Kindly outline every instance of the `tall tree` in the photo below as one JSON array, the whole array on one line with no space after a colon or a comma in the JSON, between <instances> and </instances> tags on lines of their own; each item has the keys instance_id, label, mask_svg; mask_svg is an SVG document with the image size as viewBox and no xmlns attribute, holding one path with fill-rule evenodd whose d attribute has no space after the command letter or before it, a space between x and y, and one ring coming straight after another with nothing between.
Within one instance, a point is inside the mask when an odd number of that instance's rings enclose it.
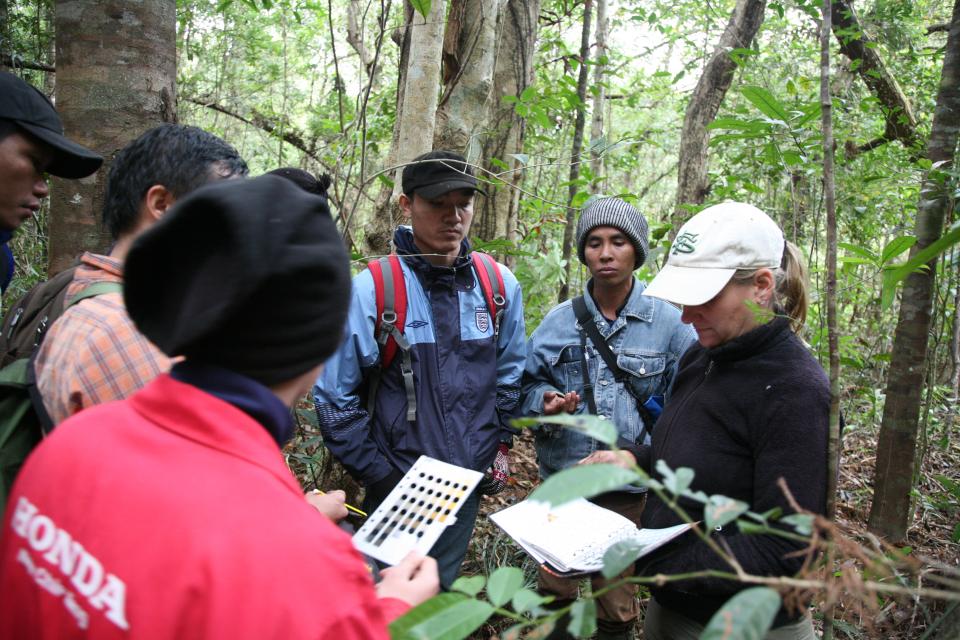
<instances>
[{"instance_id":1,"label":"tall tree","mask_svg":"<svg viewBox=\"0 0 960 640\"><path fill-rule=\"evenodd\" d=\"M604 134L604 114L606 99L605 75L608 55L607 40L609 25L607 14L607 0L597 0L597 20L595 32L595 53L593 99L593 104L591 120L591 148L592 152L590 166L594 179L592 191L603 191L603 158L604 146L601 142Z\"/></svg>"},{"instance_id":2,"label":"tall tree","mask_svg":"<svg viewBox=\"0 0 960 640\"><path fill-rule=\"evenodd\" d=\"M534 81L534 60L538 30L539 0L506 0L501 6L498 17L493 93L488 105L485 134L482 139L483 149L483 165L502 176L485 187L487 198L480 198L476 206L473 235L484 240L503 238L514 242L518 222L520 198L519 188L524 177L523 164L518 156L523 152L527 120L518 116L513 104L503 99L509 96L520 96Z\"/></svg>"},{"instance_id":3,"label":"tall tree","mask_svg":"<svg viewBox=\"0 0 960 640\"><path fill-rule=\"evenodd\" d=\"M408 1L406 5L405 27L402 39L394 136L389 155L388 166L396 166L430 150L433 140L440 81L441 57L447 4L446 0L433 0L426 16L416 13ZM396 169L391 177L394 183L392 189L383 189L378 200L377 211L366 228L366 249L373 254L384 254L388 248L397 214L395 201L400 194L402 169Z\"/></svg>"},{"instance_id":4,"label":"tall tree","mask_svg":"<svg viewBox=\"0 0 960 640\"><path fill-rule=\"evenodd\" d=\"M565 276L557 299L562 302L569 298L569 283L572 270L572 245L577 212L574 203L578 188L584 127L586 114L586 98L589 66L590 36L592 12L592 0L584 0L583 16L577 88L577 103L575 123L571 148L569 181L566 218L563 242L563 259L565 263Z\"/></svg>"},{"instance_id":5,"label":"tall tree","mask_svg":"<svg viewBox=\"0 0 960 640\"><path fill-rule=\"evenodd\" d=\"M868 523L871 530L893 541L903 541L911 519L911 492L913 485L921 394L924 384L924 374L936 273L936 259L932 259L925 270L913 272L905 279L891 358L886 390L886 396L877 452L874 495ZM932 126L925 154L932 164L921 186L915 225L916 244L911 248L911 258L935 242L942 234L945 217L953 200L945 186L945 178L954 160L960 129L960 0L955 0Z\"/></svg>"},{"instance_id":6,"label":"tall tree","mask_svg":"<svg viewBox=\"0 0 960 640\"><path fill-rule=\"evenodd\" d=\"M737 64L730 55L731 50L738 48L748 48L763 22L766 0L738 0L725 29L693 92L686 110L681 136L678 173L679 177L675 208L672 220L674 232L688 215L682 205L698 205L704 202L709 191L707 168L709 134L706 127L713 121L731 84Z\"/></svg>"},{"instance_id":7,"label":"tall tree","mask_svg":"<svg viewBox=\"0 0 960 640\"><path fill-rule=\"evenodd\" d=\"M76 181L54 180L51 199L51 217L49 225L49 272L56 273L66 267L84 250L104 251L110 240L98 223L106 181L113 156L131 140L153 125L176 121L176 53L175 48L176 0L145 0L135 3L111 4L88 0L57 0L55 9L56 47L56 101L67 135L105 157L104 167L91 177Z\"/></svg>"}]
</instances>

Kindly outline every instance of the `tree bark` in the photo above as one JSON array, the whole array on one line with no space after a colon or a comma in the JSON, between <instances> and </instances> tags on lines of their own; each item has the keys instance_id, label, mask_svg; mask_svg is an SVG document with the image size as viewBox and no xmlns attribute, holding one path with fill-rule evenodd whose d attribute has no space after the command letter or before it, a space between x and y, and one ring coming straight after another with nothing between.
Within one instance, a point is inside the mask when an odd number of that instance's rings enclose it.
<instances>
[{"instance_id":1,"label":"tree bark","mask_svg":"<svg viewBox=\"0 0 960 640\"><path fill-rule=\"evenodd\" d=\"M395 166L431 150L439 91L442 45L447 4L445 0L433 0L427 19L413 11L409 1L405 3L406 19L401 51L401 70L398 82L398 97L393 141L389 155L388 166ZM367 251L373 255L387 253L399 213L396 201L401 189L401 169L396 169L391 177L395 183L391 189L384 188L378 201L377 210L366 228L365 241Z\"/></svg>"},{"instance_id":2,"label":"tree bark","mask_svg":"<svg viewBox=\"0 0 960 640\"><path fill-rule=\"evenodd\" d=\"M848 147L847 156L851 157L874 148L887 141L900 140L905 147L912 148L919 145L916 134L917 122L908 99L895 78L882 60L873 42L864 31L852 4L851 0L832 0L832 28L840 46L840 51L853 62L859 61L855 71L861 77L883 106L886 124L883 136L862 146Z\"/></svg>"},{"instance_id":3,"label":"tree bark","mask_svg":"<svg viewBox=\"0 0 960 640\"><path fill-rule=\"evenodd\" d=\"M905 280L891 358L894 365L889 372L877 453L874 496L868 522L869 529L895 543L903 540L911 520L911 503L921 394L924 383L924 371L936 271L936 260L931 260L927 270L910 274ZM960 0L955 0L941 79L926 156L934 164L922 183L915 224L917 242L911 250L911 257L941 237L945 218L951 203L950 194L945 191L942 178L953 162L960 129Z\"/></svg>"},{"instance_id":4,"label":"tree bark","mask_svg":"<svg viewBox=\"0 0 960 640\"><path fill-rule=\"evenodd\" d=\"M698 205L704 202L709 192L707 168L709 134L706 127L715 117L732 81L737 63L728 55L733 48L748 48L763 22L766 0L738 0L730 19L720 40L693 92L686 111L681 135L676 205L672 219L673 227L672 238L689 214L683 205Z\"/></svg>"},{"instance_id":5,"label":"tree bark","mask_svg":"<svg viewBox=\"0 0 960 640\"><path fill-rule=\"evenodd\" d=\"M565 276L558 295L558 301L563 302L569 298L569 283L572 270L572 246L574 242L574 231L578 211L572 206L578 190L577 180L579 179L583 136L586 112L586 96L589 67L588 68L592 11L592 0L584 0L584 15L582 28L577 89L578 102L572 143L566 218L563 242L563 259L565 263Z\"/></svg>"},{"instance_id":6,"label":"tree bark","mask_svg":"<svg viewBox=\"0 0 960 640\"><path fill-rule=\"evenodd\" d=\"M605 79L607 48L607 36L609 25L607 14L607 0L597 0L597 21L595 35L594 91L591 124L591 145L599 144L604 135L604 115L606 95ZM604 191L604 162L603 155L605 144L597 148L592 148L591 161L590 166L593 177L591 192L596 193Z\"/></svg>"},{"instance_id":7,"label":"tree bark","mask_svg":"<svg viewBox=\"0 0 960 640\"><path fill-rule=\"evenodd\" d=\"M77 255L87 250L104 252L111 240L98 221L112 157L129 142L151 127L176 120L175 1L171 0L145 0L139 3L107 4L93 0L57 0L56 5L56 87L57 107L69 137L103 155L105 164L95 175L79 180L53 180L49 234L49 272L53 274L69 266Z\"/></svg>"},{"instance_id":8,"label":"tree bark","mask_svg":"<svg viewBox=\"0 0 960 640\"><path fill-rule=\"evenodd\" d=\"M501 4L498 20L492 96L488 103L485 132L482 138L482 165L498 176L485 186L487 198L479 198L475 206L473 236L486 241L500 238L515 242L519 216L520 193L519 188L524 175L523 164L515 155L522 153L526 121L515 113L514 105L503 101L504 96L518 96L533 83L535 46L538 28L539 0L507 0ZM513 259L509 255L504 259L512 267Z\"/></svg>"}]
</instances>

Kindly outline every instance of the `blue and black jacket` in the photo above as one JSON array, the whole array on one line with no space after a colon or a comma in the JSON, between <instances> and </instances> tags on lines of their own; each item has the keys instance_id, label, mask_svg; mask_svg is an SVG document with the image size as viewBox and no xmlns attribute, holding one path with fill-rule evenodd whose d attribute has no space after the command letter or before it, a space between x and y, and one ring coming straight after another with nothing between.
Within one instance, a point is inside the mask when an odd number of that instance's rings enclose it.
<instances>
[{"instance_id":1,"label":"blue and black jacket","mask_svg":"<svg viewBox=\"0 0 960 640\"><path fill-rule=\"evenodd\" d=\"M366 409L366 384L372 371L380 366L380 350L375 338L376 301L373 279L368 269L355 276L344 342L327 363L312 392L325 445L356 479L367 486L403 473L423 454L466 468L484 470L492 463L499 443L510 440L509 422L517 407L525 358L525 332L521 289L514 275L501 264L507 303L497 340L482 289L476 281L468 242L463 241L460 256L452 267L437 267L418 255L410 227L398 227L394 238L402 265L408 301L404 333L410 343L417 405L416 422L407 421L407 399L398 356L381 374L372 421Z\"/></svg>"}]
</instances>

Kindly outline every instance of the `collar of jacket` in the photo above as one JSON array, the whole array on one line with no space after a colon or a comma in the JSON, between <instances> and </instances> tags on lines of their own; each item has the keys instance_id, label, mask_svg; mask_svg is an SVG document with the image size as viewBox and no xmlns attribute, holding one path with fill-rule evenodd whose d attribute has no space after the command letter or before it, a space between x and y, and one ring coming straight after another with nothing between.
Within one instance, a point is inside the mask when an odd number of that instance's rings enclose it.
<instances>
[{"instance_id":1,"label":"collar of jacket","mask_svg":"<svg viewBox=\"0 0 960 640\"><path fill-rule=\"evenodd\" d=\"M471 246L466 238L461 241L460 253L453 265L449 267L434 265L421 255L414 241L412 229L409 225L402 225L396 228L394 236L394 242L397 252L425 284L440 283L452 280L463 290L473 286Z\"/></svg>"},{"instance_id":2,"label":"collar of jacket","mask_svg":"<svg viewBox=\"0 0 960 640\"><path fill-rule=\"evenodd\" d=\"M792 334L789 317L777 316L771 321L759 326L744 334L715 347L707 349L707 354L711 360L718 362L730 362L745 359L768 349L775 344L786 339Z\"/></svg>"},{"instance_id":3,"label":"collar of jacket","mask_svg":"<svg viewBox=\"0 0 960 640\"><path fill-rule=\"evenodd\" d=\"M646 322L652 322L654 318L655 306L655 301L652 297L642 295L645 288L644 284L634 277L632 290L625 303L618 312L618 318L613 327L619 327L621 318L629 317ZM598 323L607 324L606 320L597 307L591 294L593 277L585 284L583 293L587 308L591 312Z\"/></svg>"}]
</instances>

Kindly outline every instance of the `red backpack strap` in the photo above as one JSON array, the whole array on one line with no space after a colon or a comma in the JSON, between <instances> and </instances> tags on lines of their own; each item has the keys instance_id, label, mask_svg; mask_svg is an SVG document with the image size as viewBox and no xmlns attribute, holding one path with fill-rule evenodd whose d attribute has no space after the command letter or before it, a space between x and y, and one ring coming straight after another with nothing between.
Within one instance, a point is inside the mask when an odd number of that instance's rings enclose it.
<instances>
[{"instance_id":1,"label":"red backpack strap","mask_svg":"<svg viewBox=\"0 0 960 640\"><path fill-rule=\"evenodd\" d=\"M402 355L401 370L407 398L407 419L413 423L416 418L416 400L410 351L411 345L403 333L407 311L407 295L401 262L397 255L392 254L370 262L368 266L374 281L376 304L375 337L381 349L381 361L380 370L384 369L392 363L399 349ZM379 370L373 374L368 392L368 413L373 416L376 395L379 385Z\"/></svg>"},{"instance_id":2,"label":"red backpack strap","mask_svg":"<svg viewBox=\"0 0 960 640\"><path fill-rule=\"evenodd\" d=\"M498 336L500 323L507 302L505 296L505 287L502 274L496 261L490 255L475 251L471 255L474 268L489 310L493 318L495 340Z\"/></svg>"}]
</instances>

